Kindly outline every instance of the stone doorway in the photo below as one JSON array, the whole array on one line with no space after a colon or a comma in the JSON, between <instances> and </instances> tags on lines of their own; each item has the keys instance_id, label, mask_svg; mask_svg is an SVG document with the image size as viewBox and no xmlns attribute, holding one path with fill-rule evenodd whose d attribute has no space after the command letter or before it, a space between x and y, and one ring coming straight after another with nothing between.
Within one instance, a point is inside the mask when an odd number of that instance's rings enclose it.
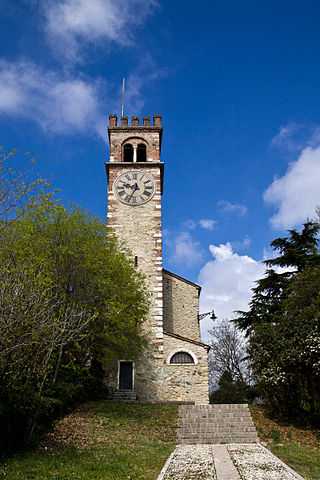
<instances>
[{"instance_id":1,"label":"stone doorway","mask_svg":"<svg viewBox=\"0 0 320 480\"><path fill-rule=\"evenodd\" d=\"M131 361L119 361L119 390L133 390L134 388L134 363Z\"/></svg>"}]
</instances>

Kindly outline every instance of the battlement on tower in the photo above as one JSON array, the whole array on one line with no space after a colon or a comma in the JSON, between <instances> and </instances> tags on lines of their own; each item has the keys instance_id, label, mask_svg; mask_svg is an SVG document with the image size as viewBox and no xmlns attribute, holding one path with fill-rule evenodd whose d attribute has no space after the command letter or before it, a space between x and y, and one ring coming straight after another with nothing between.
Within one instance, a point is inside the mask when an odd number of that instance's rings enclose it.
<instances>
[{"instance_id":1,"label":"battlement on tower","mask_svg":"<svg viewBox=\"0 0 320 480\"><path fill-rule=\"evenodd\" d=\"M162 119L161 115L153 115L152 122L150 116L145 116L141 119L137 116L132 116L129 124L128 116L119 117L114 114L109 115L108 135L109 139L110 163L120 162L133 163L161 162L160 158L162 138Z\"/></svg>"},{"instance_id":2,"label":"battlement on tower","mask_svg":"<svg viewBox=\"0 0 320 480\"><path fill-rule=\"evenodd\" d=\"M118 128L148 128L157 129L162 128L162 116L157 114L153 115L152 122L150 116L145 116L140 120L138 116L131 116L131 121L129 124L129 117L127 116L119 117L112 113L109 117L109 129Z\"/></svg>"}]
</instances>

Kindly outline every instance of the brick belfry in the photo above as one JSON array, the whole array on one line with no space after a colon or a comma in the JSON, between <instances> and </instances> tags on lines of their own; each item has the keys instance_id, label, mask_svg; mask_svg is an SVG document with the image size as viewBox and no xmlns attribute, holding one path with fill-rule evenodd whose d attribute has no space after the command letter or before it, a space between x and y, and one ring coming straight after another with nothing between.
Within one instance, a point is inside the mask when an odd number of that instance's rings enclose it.
<instances>
[{"instance_id":1,"label":"brick belfry","mask_svg":"<svg viewBox=\"0 0 320 480\"><path fill-rule=\"evenodd\" d=\"M110 158L106 165L108 188L108 203L107 224L113 231L118 239L131 252L136 267L145 275L148 289L151 296L149 314L143 326L149 346L139 359L118 359L106 373L108 385L113 392L114 398L125 399L137 399L141 401L193 401L197 403L208 403L208 369L207 360L208 346L201 342L198 314L200 287L192 282L164 269L162 262L162 220L161 203L163 188L164 165L161 159L162 124L160 115L154 115L152 123L149 117L144 117L141 125L137 116L132 117L130 126L127 117L122 117L119 125L117 115L110 115L108 132Z\"/></svg>"}]
</instances>

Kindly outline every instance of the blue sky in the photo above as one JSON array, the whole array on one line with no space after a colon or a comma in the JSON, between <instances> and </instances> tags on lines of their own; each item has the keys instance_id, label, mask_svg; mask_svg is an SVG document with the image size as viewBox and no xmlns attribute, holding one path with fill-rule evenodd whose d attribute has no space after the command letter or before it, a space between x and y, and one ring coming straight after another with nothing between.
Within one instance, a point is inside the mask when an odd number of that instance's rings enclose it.
<instances>
[{"instance_id":1,"label":"blue sky","mask_svg":"<svg viewBox=\"0 0 320 480\"><path fill-rule=\"evenodd\" d=\"M26 166L24 152L29 151L37 160L37 171L61 190L60 197L66 205L75 203L104 219L106 206L104 162L107 156L106 137L107 114L119 111L119 93L122 76L127 78L126 113L139 115L158 113L163 114L164 134L162 159L166 164L164 201L165 263L166 267L203 284L202 309L207 310L214 306L220 318L230 316L233 309L246 308L253 281L264 273L261 261L267 254L270 240L288 228L299 226L304 219L314 216L315 207L320 204L320 126L319 2L313 1L206 1L192 2L185 0L2 0L0 6L0 108L1 144L6 148L16 147L20 153L20 164Z\"/></svg>"}]
</instances>

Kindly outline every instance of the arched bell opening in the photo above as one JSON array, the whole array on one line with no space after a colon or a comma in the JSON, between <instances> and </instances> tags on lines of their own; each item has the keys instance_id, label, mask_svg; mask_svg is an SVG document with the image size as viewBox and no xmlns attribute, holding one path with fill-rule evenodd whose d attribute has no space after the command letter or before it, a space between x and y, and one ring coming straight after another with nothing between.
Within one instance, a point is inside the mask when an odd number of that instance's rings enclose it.
<instances>
[{"instance_id":1,"label":"arched bell opening","mask_svg":"<svg viewBox=\"0 0 320 480\"><path fill-rule=\"evenodd\" d=\"M133 162L134 156L134 150L132 144L128 143L124 145L123 150L123 161L126 162Z\"/></svg>"},{"instance_id":2,"label":"arched bell opening","mask_svg":"<svg viewBox=\"0 0 320 480\"><path fill-rule=\"evenodd\" d=\"M137 145L137 162L146 162L147 160L147 156L146 145L141 143Z\"/></svg>"}]
</instances>

